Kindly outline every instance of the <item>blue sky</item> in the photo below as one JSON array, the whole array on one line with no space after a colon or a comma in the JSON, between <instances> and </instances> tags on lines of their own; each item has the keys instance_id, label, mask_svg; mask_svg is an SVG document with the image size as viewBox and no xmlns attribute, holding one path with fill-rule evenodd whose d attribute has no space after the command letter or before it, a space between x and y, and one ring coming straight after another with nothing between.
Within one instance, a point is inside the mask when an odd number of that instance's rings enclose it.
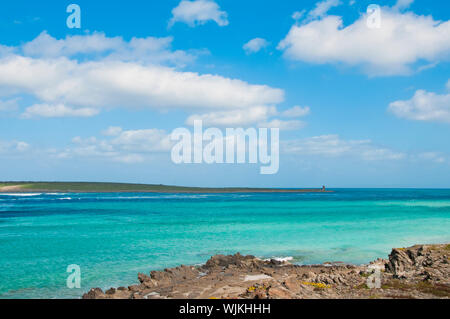
<instances>
[{"instance_id":1,"label":"blue sky","mask_svg":"<svg viewBox=\"0 0 450 319\"><path fill-rule=\"evenodd\" d=\"M450 21L450 5L443 1L406 0L374 2L381 6L380 28L368 28L366 9L373 1L326 0L322 1L234 1L230 0L164 1L72 1L81 7L81 29L69 29L66 25L68 1L18 1L2 4L0 15L0 180L114 181L206 186L316 187L324 184L333 187L450 187ZM195 164L174 165L170 158L169 132L178 127L190 127L192 120L199 118L210 127L258 127L271 126L280 128L280 169L276 175L259 175L259 165Z\"/></svg>"}]
</instances>

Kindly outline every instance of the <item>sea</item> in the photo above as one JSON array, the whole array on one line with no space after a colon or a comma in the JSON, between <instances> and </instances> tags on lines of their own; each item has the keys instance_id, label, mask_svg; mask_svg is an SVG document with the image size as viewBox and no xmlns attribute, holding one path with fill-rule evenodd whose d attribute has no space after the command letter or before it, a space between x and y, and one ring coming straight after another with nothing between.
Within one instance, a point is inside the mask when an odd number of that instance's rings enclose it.
<instances>
[{"instance_id":1,"label":"sea","mask_svg":"<svg viewBox=\"0 0 450 319\"><path fill-rule=\"evenodd\" d=\"M378 258L386 258L393 247L405 247L417 244L450 243L450 189L335 189L329 193L260 193L194 194L108 193L34 193L0 194L0 298L79 298L92 287L105 289L138 283L137 274L182 265L202 265L214 254L250 254L260 258L277 258L301 265L335 262L363 264ZM80 288L73 287L74 273L80 280Z\"/></svg>"}]
</instances>

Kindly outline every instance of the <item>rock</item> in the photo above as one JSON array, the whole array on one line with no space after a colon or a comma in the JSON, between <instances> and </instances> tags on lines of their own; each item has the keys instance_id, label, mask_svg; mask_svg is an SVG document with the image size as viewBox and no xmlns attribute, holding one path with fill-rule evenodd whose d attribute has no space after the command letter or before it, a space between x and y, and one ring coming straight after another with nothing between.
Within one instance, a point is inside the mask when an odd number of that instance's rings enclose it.
<instances>
[{"instance_id":1,"label":"rock","mask_svg":"<svg viewBox=\"0 0 450 319\"><path fill-rule=\"evenodd\" d=\"M375 296L379 298L396 298L400 296L408 298L450 298L450 266L448 258L450 245L419 245L407 248L393 249L388 260L378 259L367 265L360 266L331 263L327 266L321 265L300 266L274 260L263 260L250 256L244 256L238 253L230 256L220 255L213 256L202 266L183 266L150 272L150 276L140 273L138 275L139 284L127 287L111 288L104 293L101 289L95 288L83 295L83 299L129 299L197 298L201 299L214 298L286 299L295 298L369 298ZM383 289L367 289L367 279L371 272L368 268L375 265L385 270L380 273Z\"/></svg>"},{"instance_id":2,"label":"rock","mask_svg":"<svg viewBox=\"0 0 450 319\"><path fill-rule=\"evenodd\" d=\"M104 296L103 291L99 288L93 288L89 290L89 292L83 295L83 299L100 299L104 298Z\"/></svg>"},{"instance_id":3,"label":"rock","mask_svg":"<svg viewBox=\"0 0 450 319\"><path fill-rule=\"evenodd\" d=\"M386 265L386 270L390 271L394 276L396 278L406 278L406 273L414 268L414 259L410 257L412 255L411 251L403 249L393 249L389 257L389 261Z\"/></svg>"},{"instance_id":4,"label":"rock","mask_svg":"<svg viewBox=\"0 0 450 319\"><path fill-rule=\"evenodd\" d=\"M151 277L141 273L138 273L138 278L139 282L143 283L149 281L151 281Z\"/></svg>"},{"instance_id":5,"label":"rock","mask_svg":"<svg viewBox=\"0 0 450 319\"><path fill-rule=\"evenodd\" d=\"M272 287L268 289L268 297L271 299L291 299L293 296L293 294L288 291L288 290L281 287Z\"/></svg>"},{"instance_id":6,"label":"rock","mask_svg":"<svg viewBox=\"0 0 450 319\"><path fill-rule=\"evenodd\" d=\"M116 291L116 289L115 288L112 288L108 289L105 293L105 294L110 295L114 294Z\"/></svg>"},{"instance_id":7,"label":"rock","mask_svg":"<svg viewBox=\"0 0 450 319\"><path fill-rule=\"evenodd\" d=\"M248 266L252 263L250 262L256 259L255 257L250 255L246 256L242 256L239 252L234 255L225 256L223 255L217 255L213 256L206 262L205 267L207 269L219 267L227 267L231 265L238 266L236 267Z\"/></svg>"}]
</instances>

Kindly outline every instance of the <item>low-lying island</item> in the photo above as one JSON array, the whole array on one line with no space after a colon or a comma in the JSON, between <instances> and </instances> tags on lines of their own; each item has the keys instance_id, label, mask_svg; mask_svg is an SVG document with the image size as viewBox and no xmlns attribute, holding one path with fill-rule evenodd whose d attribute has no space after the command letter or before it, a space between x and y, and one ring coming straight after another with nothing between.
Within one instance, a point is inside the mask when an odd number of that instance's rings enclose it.
<instances>
[{"instance_id":1,"label":"low-lying island","mask_svg":"<svg viewBox=\"0 0 450 319\"><path fill-rule=\"evenodd\" d=\"M238 187L225 187L221 188L203 187L192 187L165 185L145 184L115 183L88 182L0 182L0 193L27 193L31 192L46 193L161 193L190 194L239 193L329 193L334 191L325 190L325 187L319 188L309 189L297 188L299 189L273 188L260 188Z\"/></svg>"}]
</instances>

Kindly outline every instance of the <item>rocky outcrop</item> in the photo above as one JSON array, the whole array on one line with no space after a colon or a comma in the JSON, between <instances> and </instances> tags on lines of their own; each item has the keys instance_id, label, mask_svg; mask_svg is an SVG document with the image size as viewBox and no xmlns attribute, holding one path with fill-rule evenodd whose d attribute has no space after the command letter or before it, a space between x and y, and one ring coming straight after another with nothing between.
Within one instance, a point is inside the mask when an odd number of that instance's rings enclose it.
<instances>
[{"instance_id":1,"label":"rocky outcrop","mask_svg":"<svg viewBox=\"0 0 450 319\"><path fill-rule=\"evenodd\" d=\"M388 260L379 259L367 265L358 266L333 263L322 265L301 266L275 260L262 260L252 256L244 256L238 253L230 256L218 255L211 257L203 266L181 266L160 271L152 271L148 275L140 273L138 277L139 284L127 287L111 288L104 292L98 288L92 289L82 297L86 299L112 299L199 298L236 298L269 299L320 298L450 298L450 267L449 263L450 245L419 245L408 248L393 249ZM379 276L378 280L373 276Z\"/></svg>"},{"instance_id":2,"label":"rocky outcrop","mask_svg":"<svg viewBox=\"0 0 450 319\"><path fill-rule=\"evenodd\" d=\"M393 249L389 257L389 261L386 265L386 270L392 273L393 277L397 279L402 279L410 281L418 280L437 281L444 281L450 277L449 267L450 245L417 245L406 249L402 248L398 249Z\"/></svg>"}]
</instances>

